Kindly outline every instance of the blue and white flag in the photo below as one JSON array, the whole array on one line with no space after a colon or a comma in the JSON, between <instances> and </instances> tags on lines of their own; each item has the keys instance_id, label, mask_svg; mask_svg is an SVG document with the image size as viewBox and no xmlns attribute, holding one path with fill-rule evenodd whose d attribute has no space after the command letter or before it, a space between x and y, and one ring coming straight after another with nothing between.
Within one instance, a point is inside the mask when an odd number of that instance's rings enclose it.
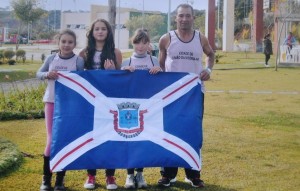
<instances>
[{"instance_id":1,"label":"blue and white flag","mask_svg":"<svg viewBox=\"0 0 300 191\"><path fill-rule=\"evenodd\" d=\"M130 168L153 167L182 167L200 170L201 166L200 150L202 146L203 93L201 91L201 82L196 74L163 72L153 75L146 71L137 71L133 72L123 71L107 71L92 71L70 72L59 73L59 77L55 84L55 104L53 124L53 136L51 148L51 156L50 167L53 172L64 170L91 169Z\"/></svg>"}]
</instances>

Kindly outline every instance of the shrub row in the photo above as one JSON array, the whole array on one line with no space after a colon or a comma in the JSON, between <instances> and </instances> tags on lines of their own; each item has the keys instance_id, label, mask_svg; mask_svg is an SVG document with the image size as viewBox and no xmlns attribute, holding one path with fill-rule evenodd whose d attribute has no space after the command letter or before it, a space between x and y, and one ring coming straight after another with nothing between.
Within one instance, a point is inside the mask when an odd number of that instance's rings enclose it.
<instances>
[{"instance_id":1,"label":"shrub row","mask_svg":"<svg viewBox=\"0 0 300 191\"><path fill-rule=\"evenodd\" d=\"M43 118L44 116L44 105L42 101L42 99L45 89L45 84L40 84L38 87L34 88L26 88L23 90L15 90L11 92L7 93L0 93L0 121L8 120L21 119L30 119Z\"/></svg>"},{"instance_id":2,"label":"shrub row","mask_svg":"<svg viewBox=\"0 0 300 191\"><path fill-rule=\"evenodd\" d=\"M10 49L5 49L7 50L0 50L0 64L7 63L10 65L13 65L17 62L15 61L19 61L21 60L24 64L26 60L26 51L21 49L17 50L16 52ZM16 56L16 60L11 59L15 56Z\"/></svg>"}]
</instances>

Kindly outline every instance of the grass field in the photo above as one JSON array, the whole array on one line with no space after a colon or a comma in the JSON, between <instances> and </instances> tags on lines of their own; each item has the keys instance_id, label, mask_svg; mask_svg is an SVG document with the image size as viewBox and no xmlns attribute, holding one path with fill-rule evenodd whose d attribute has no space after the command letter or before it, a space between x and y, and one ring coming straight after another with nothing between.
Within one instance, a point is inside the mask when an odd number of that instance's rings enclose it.
<instances>
[{"instance_id":1,"label":"grass field","mask_svg":"<svg viewBox=\"0 0 300 191\"><path fill-rule=\"evenodd\" d=\"M205 191L287 191L297 191L300 187L300 87L300 68L279 68L277 72L272 68L264 68L262 64L263 56L249 54L247 59L243 60L245 55L241 54L239 58L229 54L219 60L234 64L217 64L212 74L212 79L206 83L205 110L203 126L204 136L204 141L202 153L203 163L202 178L206 184ZM42 155L45 144L45 133L44 120L29 120L25 121L9 121L0 123L0 136L16 143L21 151L28 154L24 159L24 163L16 171L0 177L0 190L38 190L41 182L42 166ZM65 183L69 190L76 191L84 190L83 185L87 172L83 171L68 171ZM145 168L145 178L149 185L148 190L161 190L156 183L160 177L158 168ZM180 168L176 184L167 190L195 190L183 181L185 173ZM123 190L126 175L126 171L117 169L116 174L119 190ZM98 186L95 190L105 190L104 171L99 169L97 178Z\"/></svg>"}]
</instances>

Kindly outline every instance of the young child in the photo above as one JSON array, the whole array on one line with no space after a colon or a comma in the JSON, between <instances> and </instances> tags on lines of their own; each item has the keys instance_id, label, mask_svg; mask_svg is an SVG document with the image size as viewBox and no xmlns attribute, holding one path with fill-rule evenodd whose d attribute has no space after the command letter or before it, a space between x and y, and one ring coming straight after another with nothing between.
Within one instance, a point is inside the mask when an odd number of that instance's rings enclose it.
<instances>
[{"instance_id":1,"label":"young child","mask_svg":"<svg viewBox=\"0 0 300 191\"><path fill-rule=\"evenodd\" d=\"M88 43L86 48L81 51L79 55L85 59L85 69L90 70L95 70L99 69L104 70L109 70L120 69L120 65L122 62L122 55L120 50L115 47L112 29L110 25L106 20L102 19L98 19L92 23L91 27L87 34ZM115 181L114 172L115 174L115 169L106 169L105 174L106 172L106 188L109 190L117 189L117 185ZM84 188L89 189L95 189L95 183L96 169L87 169L88 177L84 185Z\"/></svg>"},{"instance_id":2,"label":"young child","mask_svg":"<svg viewBox=\"0 0 300 191\"><path fill-rule=\"evenodd\" d=\"M42 191L47 190L51 190L51 180L52 174L50 170L50 149L52 138L52 124L54 108L54 89L55 81L58 77L57 71L69 71L84 70L84 59L74 54L73 50L76 45L76 36L74 32L68 29L62 31L58 36L58 40L59 52L55 54L48 56L47 58L41 67L37 72L37 78L42 80L46 79L48 80L48 84L43 98L43 102L45 102L45 118L47 133L47 139L46 146L44 152L43 176L43 180L40 189ZM64 183L65 170L57 173L56 180L54 190L65 190Z\"/></svg>"},{"instance_id":3,"label":"young child","mask_svg":"<svg viewBox=\"0 0 300 191\"><path fill-rule=\"evenodd\" d=\"M158 59L155 57L148 54L149 47L150 41L149 36L146 30L144 29L137 29L135 32L134 36L132 38L132 43L134 50L134 51L131 57L126 59L122 64L121 67L122 70L128 70L132 72L136 70L149 70L150 75L151 74L155 74L161 71L163 71L162 70L159 65ZM143 188L147 187L147 184L143 176L143 168L138 168L136 169L137 173L135 177L134 174L134 169L127 169L127 175L126 182L124 187L128 189L133 187L134 189L137 184L137 188Z\"/></svg>"},{"instance_id":4,"label":"young child","mask_svg":"<svg viewBox=\"0 0 300 191\"><path fill-rule=\"evenodd\" d=\"M136 69L139 70L149 70L150 75L151 74L155 74L161 71L162 71L159 65L158 60L157 58L148 54L148 52L150 45L150 39L148 33L146 29L137 29L131 40L133 45L134 51L131 57L126 59L122 64L121 67L122 70L128 70L132 72Z\"/></svg>"}]
</instances>

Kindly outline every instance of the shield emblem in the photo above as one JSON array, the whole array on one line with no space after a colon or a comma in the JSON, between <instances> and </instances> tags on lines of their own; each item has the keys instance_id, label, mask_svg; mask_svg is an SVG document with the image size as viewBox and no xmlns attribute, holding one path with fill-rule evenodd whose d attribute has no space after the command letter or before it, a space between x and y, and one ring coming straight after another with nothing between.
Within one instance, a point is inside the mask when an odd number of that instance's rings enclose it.
<instances>
[{"instance_id":1,"label":"shield emblem","mask_svg":"<svg viewBox=\"0 0 300 191\"><path fill-rule=\"evenodd\" d=\"M124 128L128 129L132 128L137 127L139 123L138 122L138 109L121 109L123 110L119 110L119 124L120 128Z\"/></svg>"},{"instance_id":2,"label":"shield emblem","mask_svg":"<svg viewBox=\"0 0 300 191\"><path fill-rule=\"evenodd\" d=\"M137 136L143 131L144 127L144 120L143 122L144 117L143 115L148 111L140 110L139 109L140 104L128 102L124 103L125 102L118 104L117 103L118 111L110 111L114 116L114 128L117 133L121 136L125 137L126 138L132 138Z\"/></svg>"}]
</instances>

